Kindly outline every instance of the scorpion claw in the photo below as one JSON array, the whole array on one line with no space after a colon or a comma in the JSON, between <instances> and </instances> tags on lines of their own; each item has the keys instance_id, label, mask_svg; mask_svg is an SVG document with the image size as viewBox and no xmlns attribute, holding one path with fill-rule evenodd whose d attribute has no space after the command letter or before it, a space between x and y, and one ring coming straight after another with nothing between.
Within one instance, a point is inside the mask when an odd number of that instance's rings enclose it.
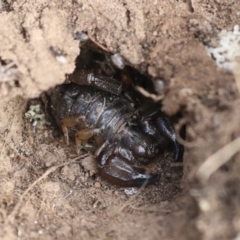
<instances>
[{"instance_id":1,"label":"scorpion claw","mask_svg":"<svg viewBox=\"0 0 240 240\"><path fill-rule=\"evenodd\" d=\"M103 166L100 166L100 173L103 178L115 184L126 187L135 187L140 186L146 182L147 180L147 184L150 184L155 182L159 179L160 175L160 174L145 173L145 169L137 166L130 165L130 163L124 158L120 156L112 155Z\"/></svg>"},{"instance_id":2,"label":"scorpion claw","mask_svg":"<svg viewBox=\"0 0 240 240\"><path fill-rule=\"evenodd\" d=\"M162 147L166 146L170 144L174 150L174 160L177 160L176 161L181 159L182 149L181 145L177 141L175 132L171 122L162 112L161 110L149 109L151 110L146 111L144 114L140 123L142 130L148 134L153 136L157 139L162 143L161 145Z\"/></svg>"},{"instance_id":3,"label":"scorpion claw","mask_svg":"<svg viewBox=\"0 0 240 240\"><path fill-rule=\"evenodd\" d=\"M169 119L164 116L162 117L163 116L159 117L158 117L156 121L156 126L159 132L160 132L172 143L174 150L174 160L178 160L179 159L180 151L180 146L178 142L177 141L174 129Z\"/></svg>"}]
</instances>

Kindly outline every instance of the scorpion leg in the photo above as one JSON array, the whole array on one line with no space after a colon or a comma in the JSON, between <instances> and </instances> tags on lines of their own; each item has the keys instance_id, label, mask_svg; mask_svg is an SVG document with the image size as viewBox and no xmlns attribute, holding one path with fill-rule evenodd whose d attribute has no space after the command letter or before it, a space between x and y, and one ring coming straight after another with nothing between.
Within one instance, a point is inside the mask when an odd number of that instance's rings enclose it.
<instances>
[{"instance_id":1,"label":"scorpion leg","mask_svg":"<svg viewBox=\"0 0 240 240\"><path fill-rule=\"evenodd\" d=\"M74 126L78 125L80 129L76 134L75 136L76 146L76 151L79 155L79 153L82 145L86 150L93 151L95 150L95 147L92 145L88 144L88 141L91 137L96 136L96 138L99 132L99 129L93 128L86 128L84 123L82 119L75 115L71 115L73 116L69 116L62 119L62 130L64 134L64 138L67 145L69 144L69 139L68 128L74 127Z\"/></svg>"},{"instance_id":2,"label":"scorpion leg","mask_svg":"<svg viewBox=\"0 0 240 240\"><path fill-rule=\"evenodd\" d=\"M100 171L101 176L108 181L121 186L128 187L140 186L146 182L149 184L153 183L158 180L160 176L159 174L147 173L145 168L137 166L133 164L127 159L122 156L118 153L118 148L116 143L110 144L107 141L100 149L102 150L97 155L97 159Z\"/></svg>"},{"instance_id":3,"label":"scorpion leg","mask_svg":"<svg viewBox=\"0 0 240 240\"><path fill-rule=\"evenodd\" d=\"M180 156L180 152L181 148L180 144L177 142L175 132L173 127L170 121L163 113L160 109L156 110L150 109L144 113L141 119L140 124L144 132L155 137L159 142L159 145L163 148L164 148L170 143L171 143L174 149L174 160L178 160Z\"/></svg>"},{"instance_id":4,"label":"scorpion leg","mask_svg":"<svg viewBox=\"0 0 240 240\"><path fill-rule=\"evenodd\" d=\"M68 116L62 119L61 123L63 134L64 132L64 139L66 144L69 145L69 137L68 128L72 127L78 124L82 129L84 125L84 123L79 117L75 115L70 115L72 116Z\"/></svg>"},{"instance_id":5,"label":"scorpion leg","mask_svg":"<svg viewBox=\"0 0 240 240\"><path fill-rule=\"evenodd\" d=\"M100 129L96 128L86 128L84 121L78 116L74 115L72 115L66 117L62 119L62 130L64 135L64 139L67 145L69 144L69 139L68 128L69 128L76 126L77 124L80 130L76 133L75 137L76 145L76 152L79 154L82 145L86 150L88 150L92 152L96 150L96 148L94 145L88 144L88 140L92 137L94 137L95 141L98 146L102 144L103 140L101 136L99 135L100 131Z\"/></svg>"},{"instance_id":6,"label":"scorpion leg","mask_svg":"<svg viewBox=\"0 0 240 240\"><path fill-rule=\"evenodd\" d=\"M86 129L79 130L76 134L76 150L79 155L79 153L82 145L83 147L83 148L92 152L96 149L95 148L93 145L88 144L88 140L94 136L96 136L98 135L100 130L96 128L84 128Z\"/></svg>"}]
</instances>

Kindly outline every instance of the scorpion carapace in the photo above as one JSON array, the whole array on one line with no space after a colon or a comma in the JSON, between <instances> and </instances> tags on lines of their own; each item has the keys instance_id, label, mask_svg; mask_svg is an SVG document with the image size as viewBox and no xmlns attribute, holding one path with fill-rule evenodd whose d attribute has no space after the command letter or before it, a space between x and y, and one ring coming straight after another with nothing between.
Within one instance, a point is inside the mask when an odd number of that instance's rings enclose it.
<instances>
[{"instance_id":1,"label":"scorpion carapace","mask_svg":"<svg viewBox=\"0 0 240 240\"><path fill-rule=\"evenodd\" d=\"M148 87L153 82L149 79L131 67L125 66L121 57L115 54L105 53L101 50L99 51L85 43L87 38L86 34L80 33L80 40L85 42L81 49L81 53L77 59L75 72L67 77L69 84L65 84L57 87L50 95L50 100L51 111L58 125L63 131L66 143L69 144L69 137L75 137L77 153L82 148L95 153L101 176L112 183L124 186L140 186L146 181L152 183L159 179L159 174L155 173L147 173L144 165L148 164L162 152L172 146L174 153L174 159L179 159L180 146L176 140L175 134L169 119L163 113L158 105L150 103L134 90L134 84L129 83L129 79L139 83L147 82ZM126 91L123 82L126 82L128 86Z\"/></svg>"}]
</instances>

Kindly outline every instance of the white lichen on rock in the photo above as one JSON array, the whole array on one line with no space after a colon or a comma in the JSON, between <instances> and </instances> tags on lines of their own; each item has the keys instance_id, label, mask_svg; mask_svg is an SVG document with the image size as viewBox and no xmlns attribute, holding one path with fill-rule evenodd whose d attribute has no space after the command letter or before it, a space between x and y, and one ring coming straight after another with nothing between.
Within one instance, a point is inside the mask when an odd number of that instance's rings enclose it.
<instances>
[{"instance_id":1,"label":"white lichen on rock","mask_svg":"<svg viewBox=\"0 0 240 240\"><path fill-rule=\"evenodd\" d=\"M219 45L216 47L210 47L206 46L206 49L209 55L213 57L216 61L217 66L226 70L230 72L234 72L234 67L235 69L237 64L238 66L238 62L240 59L240 32L239 25L235 25L232 31L223 30L218 33L219 41Z\"/></svg>"},{"instance_id":2,"label":"white lichen on rock","mask_svg":"<svg viewBox=\"0 0 240 240\"><path fill-rule=\"evenodd\" d=\"M25 114L25 118L29 120L29 121L32 125L35 132L36 127L38 128L44 126L42 125L46 124L45 115L42 109L40 104L36 104L38 105L30 105L29 109L28 110Z\"/></svg>"}]
</instances>

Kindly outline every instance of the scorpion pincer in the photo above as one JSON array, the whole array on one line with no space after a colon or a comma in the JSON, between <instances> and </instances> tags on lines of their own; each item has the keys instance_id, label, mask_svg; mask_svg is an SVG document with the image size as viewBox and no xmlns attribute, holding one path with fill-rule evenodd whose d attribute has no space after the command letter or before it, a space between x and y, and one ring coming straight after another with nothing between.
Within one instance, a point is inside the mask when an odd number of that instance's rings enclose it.
<instances>
[{"instance_id":1,"label":"scorpion pincer","mask_svg":"<svg viewBox=\"0 0 240 240\"><path fill-rule=\"evenodd\" d=\"M174 158L178 160L179 154L179 145L176 139L173 128L169 120L160 110L155 108L142 111L138 111L134 108L129 100L122 95L117 95L110 92L106 92L90 86L80 86L74 83L60 85L54 90L50 97L51 101L51 110L57 124L62 129L67 145L69 142L69 137L75 137L77 152L82 148L95 152L95 154L101 176L108 181L115 184L128 187L133 186L140 186L146 181L152 183L158 180L160 176L158 173L147 173L146 168L143 166L148 164L169 146L174 149Z\"/></svg>"}]
</instances>

